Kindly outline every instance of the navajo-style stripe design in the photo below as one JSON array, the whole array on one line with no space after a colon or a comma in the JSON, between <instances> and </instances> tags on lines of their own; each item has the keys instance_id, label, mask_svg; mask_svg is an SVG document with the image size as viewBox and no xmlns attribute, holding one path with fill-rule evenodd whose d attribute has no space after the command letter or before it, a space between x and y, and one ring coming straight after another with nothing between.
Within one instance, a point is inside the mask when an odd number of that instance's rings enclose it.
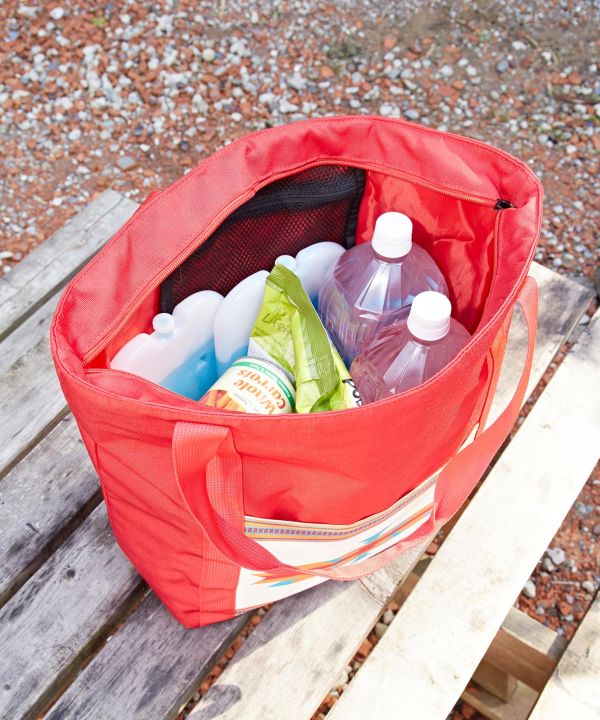
<instances>
[{"instance_id":1,"label":"navajo-style stripe design","mask_svg":"<svg viewBox=\"0 0 600 720\"><path fill-rule=\"evenodd\" d=\"M307 523L285 523L256 518L246 518L245 534L255 540L296 540L309 541L314 540L321 541L334 540L351 537L379 524L398 512L402 507L414 501L431 486L433 479L422 487L418 493L411 493L409 498L404 499L386 510L370 517L362 522L349 526L343 526L323 525Z\"/></svg>"},{"instance_id":2,"label":"navajo-style stripe design","mask_svg":"<svg viewBox=\"0 0 600 720\"><path fill-rule=\"evenodd\" d=\"M392 527L388 526L383 528L372 536L362 541L360 547L339 557L321 562L301 565L300 568L308 570L317 570L329 568L338 565L349 565L360 561L373 554L376 549L398 535L403 534L415 524L425 522L431 513L433 508L432 502L407 519ZM269 587L274 587L296 583L312 576L308 574L298 573L290 575L268 572L260 573L254 573L258 578L253 584L258 585L265 585Z\"/></svg>"}]
</instances>

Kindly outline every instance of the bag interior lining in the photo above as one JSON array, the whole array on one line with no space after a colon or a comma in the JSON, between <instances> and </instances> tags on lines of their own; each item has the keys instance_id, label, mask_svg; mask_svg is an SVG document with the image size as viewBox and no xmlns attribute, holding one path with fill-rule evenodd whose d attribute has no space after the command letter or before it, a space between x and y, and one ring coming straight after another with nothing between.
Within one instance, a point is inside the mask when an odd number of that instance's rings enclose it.
<instances>
[{"instance_id":1,"label":"bag interior lining","mask_svg":"<svg viewBox=\"0 0 600 720\"><path fill-rule=\"evenodd\" d=\"M238 281L259 269L267 269L280 254L295 255L300 249L320 240L329 240L349 246L370 240L376 218L381 213L392 210L406 213L413 222L413 239L430 253L442 271L448 283L454 316L473 334L476 330L484 311L495 273L496 243L495 229L498 210L494 209L493 200L487 205L446 195L440 191L375 171L337 165L323 165L314 167L267 185L241 206L179 267L161 287L153 290L122 330L92 363L92 367L108 367L109 361L124 344L139 332L151 332L152 318L158 312L170 312L176 304L193 292L203 289L211 289L226 294ZM284 238L286 226L294 231Z\"/></svg>"}]
</instances>

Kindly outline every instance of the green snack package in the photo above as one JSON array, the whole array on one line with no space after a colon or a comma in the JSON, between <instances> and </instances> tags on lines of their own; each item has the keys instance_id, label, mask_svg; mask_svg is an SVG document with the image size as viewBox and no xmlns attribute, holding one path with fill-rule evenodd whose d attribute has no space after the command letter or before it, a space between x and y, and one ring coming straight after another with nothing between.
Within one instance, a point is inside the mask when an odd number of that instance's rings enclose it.
<instances>
[{"instance_id":1,"label":"green snack package","mask_svg":"<svg viewBox=\"0 0 600 720\"><path fill-rule=\"evenodd\" d=\"M298 277L283 265L276 265L267 278L264 299L250 337L248 354L278 364L296 384L296 411L302 413L344 409L361 405L360 397L341 358L332 343Z\"/></svg>"}]
</instances>

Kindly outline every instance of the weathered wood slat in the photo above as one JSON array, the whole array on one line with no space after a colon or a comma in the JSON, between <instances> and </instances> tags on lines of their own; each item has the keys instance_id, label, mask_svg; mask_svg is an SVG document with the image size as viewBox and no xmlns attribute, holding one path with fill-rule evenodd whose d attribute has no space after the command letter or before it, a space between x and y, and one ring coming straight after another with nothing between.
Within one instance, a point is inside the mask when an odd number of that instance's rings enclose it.
<instances>
[{"instance_id":1,"label":"weathered wood slat","mask_svg":"<svg viewBox=\"0 0 600 720\"><path fill-rule=\"evenodd\" d=\"M127 621L124 627L114 635L95 659L87 667L46 715L44 720L143 720L175 717L179 708L184 705L247 621L250 615L240 616L229 621L198 629L186 629L172 618L154 595L150 595ZM128 667L124 668L122 663L123 657L129 657ZM133 646L136 654L130 654Z\"/></svg>"},{"instance_id":2,"label":"weathered wood slat","mask_svg":"<svg viewBox=\"0 0 600 720\"><path fill-rule=\"evenodd\" d=\"M275 605L247 641L247 647L226 670L217 684L200 703L197 712L216 713L217 709L225 713L222 718L244 716L243 720L268 716L263 713L275 699L280 716L290 720L307 718L309 706L315 709L332 685L336 677L368 633L395 587L418 559L423 550L416 550L413 556L407 557L360 583L326 584ZM111 663L107 663L102 656L108 651L105 647L92 661L86 671L93 675L99 694L87 686L72 685L63 697L68 708L72 692L76 694L75 708L83 707L88 701L92 708L105 688L113 686L116 699L128 690L131 659L143 654L139 636L132 634L129 642L111 646ZM551 334L541 329L536 352L552 357L563 342L564 336L554 328ZM568 316L556 318L565 333L569 330L588 304L588 293L576 293ZM509 377L498 388L499 397L505 404L512 390ZM167 686L162 692L166 707L170 697L175 710L180 696ZM187 653L182 650L176 660L184 669L189 661ZM239 688L243 700L239 703L230 693L230 687ZM137 609L120 633L125 632L130 622L136 622ZM117 687L113 685L112 677L121 677ZM103 679L110 666L112 670L108 679ZM131 704L137 692L134 688L131 692ZM546 368L539 366L538 378ZM514 325L517 330L521 319L517 318ZM108 700L102 700L106 713ZM510 352L519 352L513 345ZM136 668L136 673L143 672L143 668ZM358 612L358 607L368 610ZM114 646L120 651L112 652Z\"/></svg>"},{"instance_id":3,"label":"weathered wood slat","mask_svg":"<svg viewBox=\"0 0 600 720\"><path fill-rule=\"evenodd\" d=\"M52 296L118 229L138 206L117 193L109 192L104 194L26 258L11 274L11 285L0 286L2 309L0 324L0 337L4 338L0 347L0 406L5 417L11 420L0 424L0 477L33 447L67 410L50 355L48 329L57 298Z\"/></svg>"},{"instance_id":4,"label":"weathered wood slat","mask_svg":"<svg viewBox=\"0 0 600 720\"><path fill-rule=\"evenodd\" d=\"M483 661L516 679L539 693L543 689L558 663L567 644L567 640L550 628L535 620L525 613L515 608L511 607L498 632L485 654ZM424 556L402 583L395 597L397 603L402 604L419 581L432 558Z\"/></svg>"},{"instance_id":5,"label":"weathered wood slat","mask_svg":"<svg viewBox=\"0 0 600 720\"><path fill-rule=\"evenodd\" d=\"M4 338L24 319L62 287L99 249L133 213L139 205L114 191L108 190L86 207L43 243L35 249L7 275L0 278L0 339Z\"/></svg>"},{"instance_id":6,"label":"weathered wood slat","mask_svg":"<svg viewBox=\"0 0 600 720\"><path fill-rule=\"evenodd\" d=\"M190 720L200 720L207 717L217 717L221 720L261 720L272 715L274 707L278 716L287 720L305 720L311 716L375 623L397 585L422 555L424 547L408 553L390 566L361 581L349 583L326 583L275 604L216 682L191 713Z\"/></svg>"},{"instance_id":7,"label":"weathered wood slat","mask_svg":"<svg viewBox=\"0 0 600 720\"><path fill-rule=\"evenodd\" d=\"M567 644L566 639L522 612L511 608L501 627L485 655L486 660L497 668L513 676L538 692L542 690L555 668Z\"/></svg>"},{"instance_id":8,"label":"weathered wood slat","mask_svg":"<svg viewBox=\"0 0 600 720\"><path fill-rule=\"evenodd\" d=\"M52 317L60 298L60 293L57 293L16 327L9 336L0 342L0 376L9 370L18 360L22 358L42 340L47 337Z\"/></svg>"},{"instance_id":9,"label":"weathered wood slat","mask_svg":"<svg viewBox=\"0 0 600 720\"><path fill-rule=\"evenodd\" d=\"M0 566L0 607L47 557L57 542L88 514L92 507L101 501L97 477L85 450L73 417L68 415L0 482L0 546L3 550Z\"/></svg>"},{"instance_id":10,"label":"weathered wood slat","mask_svg":"<svg viewBox=\"0 0 600 720\"><path fill-rule=\"evenodd\" d=\"M538 693L517 680L515 692L506 703L480 687L468 686L460 697L490 720L526 720L538 697Z\"/></svg>"},{"instance_id":11,"label":"weathered wood slat","mask_svg":"<svg viewBox=\"0 0 600 720\"><path fill-rule=\"evenodd\" d=\"M597 595L592 605L578 628L530 716L530 720L562 720L566 717L581 720L598 720L600 716L600 596Z\"/></svg>"},{"instance_id":12,"label":"weathered wood slat","mask_svg":"<svg viewBox=\"0 0 600 720\"><path fill-rule=\"evenodd\" d=\"M38 442L58 420L66 415L68 411L58 380L50 353L48 337L43 337L37 344L0 376L0 406L7 421L0 424L0 478ZM10 337L3 342L10 342Z\"/></svg>"},{"instance_id":13,"label":"weathered wood slat","mask_svg":"<svg viewBox=\"0 0 600 720\"><path fill-rule=\"evenodd\" d=\"M125 625L91 662L82 675L63 695L56 706L58 714L48 716L53 720L88 718L85 707L103 710L99 715L90 714L90 719L98 716L111 720L125 716L133 720L173 718L181 704L193 694L214 659L226 649L231 641L232 626L228 622L195 631L186 631L173 621L163 607L151 596L128 619ZM289 651L288 642L301 651L304 643L312 644L318 635L323 658L318 659L319 673L315 671L317 658L313 657L311 663L316 687L291 687L283 694L279 686L271 700L276 702L282 717L288 717L283 711L293 701L286 701L290 693L297 702L299 693L310 695L310 702L316 707L338 673L335 666L327 666L326 652L338 653L337 645L350 633L357 645L362 641L401 577L420 555L420 551L368 579L367 584L325 584L277 605L268 612L269 628L266 633L260 632L265 620L252 634L234 660L236 666L241 662L257 684L272 663L277 667L279 650ZM240 695L233 682L215 692L219 695L215 701L213 690L208 706L225 714L210 717L253 718L252 701L244 689L243 705L240 710ZM142 705L156 667L155 654L164 655L178 670L178 676L153 688L151 713ZM212 653L210 657L197 647L190 651L187 635L201 638L210 630L211 634L206 642ZM143 631L149 612L153 617L151 634ZM341 609L344 621L355 620L349 628L337 621ZM308 664L310 655L302 653ZM268 717L268 707L265 714L255 717ZM324 681L323 672L330 678ZM366 613L368 621L361 621ZM145 712L137 712L138 705Z\"/></svg>"},{"instance_id":14,"label":"weathered wood slat","mask_svg":"<svg viewBox=\"0 0 600 720\"><path fill-rule=\"evenodd\" d=\"M592 470L600 453L600 314L596 314L587 331L570 352L446 540L383 637L330 714L331 720L393 717L411 713L423 720L447 716L490 644L506 613Z\"/></svg>"},{"instance_id":15,"label":"weathered wood slat","mask_svg":"<svg viewBox=\"0 0 600 720\"><path fill-rule=\"evenodd\" d=\"M0 659L0 717L12 720L34 717L77 669L83 657L94 648L114 623L118 621L142 586L139 577L132 566L117 548L107 522L104 505L95 510L75 533L56 551L38 571L0 611L0 636L2 640Z\"/></svg>"},{"instance_id":16,"label":"weathered wood slat","mask_svg":"<svg viewBox=\"0 0 600 720\"><path fill-rule=\"evenodd\" d=\"M489 663L484 657L473 674L472 681L477 687L484 690L495 698L501 700L506 704L514 694L517 688L517 682L514 677L505 673Z\"/></svg>"}]
</instances>

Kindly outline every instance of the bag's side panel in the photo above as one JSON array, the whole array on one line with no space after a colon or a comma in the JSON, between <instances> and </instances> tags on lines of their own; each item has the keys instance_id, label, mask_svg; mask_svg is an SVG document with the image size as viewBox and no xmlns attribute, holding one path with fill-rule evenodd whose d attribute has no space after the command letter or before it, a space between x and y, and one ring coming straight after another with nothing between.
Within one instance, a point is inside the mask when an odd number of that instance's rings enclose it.
<instances>
[{"instance_id":1,"label":"bag's side panel","mask_svg":"<svg viewBox=\"0 0 600 720\"><path fill-rule=\"evenodd\" d=\"M86 405L85 422L81 424L86 444L94 444L95 456L114 534L121 548L140 573L177 619L186 626L193 627L227 619L235 614L235 597L239 568L214 548L190 513L177 487L173 469L171 446L173 424L156 420L149 424L147 416L113 415L112 409L93 407L89 397ZM215 502L222 511L226 512L224 504ZM74 408L77 413L80 405L75 400Z\"/></svg>"},{"instance_id":2,"label":"bag's side panel","mask_svg":"<svg viewBox=\"0 0 600 720\"><path fill-rule=\"evenodd\" d=\"M487 363L477 367L466 367L446 382L421 393L403 398L401 403L390 403L375 407L365 406L361 411L337 414L324 413L317 423L285 423L273 424L257 423L250 429L242 425L235 428L236 447L242 456L244 471L244 504L246 513L254 516L298 521L344 524L353 522L387 508L436 471L465 440L479 419L487 384Z\"/></svg>"},{"instance_id":3,"label":"bag's side panel","mask_svg":"<svg viewBox=\"0 0 600 720\"><path fill-rule=\"evenodd\" d=\"M309 522L349 523L387 508L437 470L464 441L479 419L486 393L488 366L485 354L478 362L467 357L448 372L413 392L373 405L365 405L360 411L272 417L213 411L164 391L164 405L149 405L144 393L146 386L131 376L107 371L94 373L89 376L94 385L86 389L86 397L81 400L79 388L74 397L67 386L68 398L75 412L87 421L93 405L100 404L98 419L100 423L110 415L110 427L115 435L131 436L133 427L139 430L140 447L154 445L155 428L168 427L179 420L232 427L237 451L242 458L244 482L244 509L248 515ZM126 395L132 385L139 390L137 401L117 397L113 392L119 387ZM90 432L100 446L104 438L95 426ZM156 394L154 386L147 386L148 393ZM165 442L170 430L163 429Z\"/></svg>"}]
</instances>

